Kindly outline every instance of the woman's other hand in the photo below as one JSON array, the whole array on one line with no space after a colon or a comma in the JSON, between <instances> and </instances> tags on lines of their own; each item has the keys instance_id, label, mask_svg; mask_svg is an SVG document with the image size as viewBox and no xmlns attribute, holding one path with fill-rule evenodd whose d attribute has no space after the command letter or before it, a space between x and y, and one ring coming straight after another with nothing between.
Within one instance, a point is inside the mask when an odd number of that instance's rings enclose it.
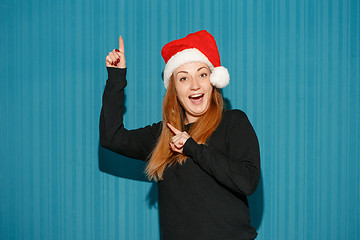
<instances>
[{"instance_id":1,"label":"woman's other hand","mask_svg":"<svg viewBox=\"0 0 360 240\"><path fill-rule=\"evenodd\" d=\"M183 147L185 143L190 137L188 133L184 131L185 132L182 132L177 129L169 123L167 123L167 125L172 132L173 132L175 136L172 138L172 142L170 142L170 146L173 151L181 153L183 152Z\"/></svg>"},{"instance_id":2,"label":"woman's other hand","mask_svg":"<svg viewBox=\"0 0 360 240\"><path fill-rule=\"evenodd\" d=\"M115 49L106 56L106 65L107 67L122 68L126 68L125 54L124 51L124 42L122 36L120 36L119 39L119 49Z\"/></svg>"}]
</instances>

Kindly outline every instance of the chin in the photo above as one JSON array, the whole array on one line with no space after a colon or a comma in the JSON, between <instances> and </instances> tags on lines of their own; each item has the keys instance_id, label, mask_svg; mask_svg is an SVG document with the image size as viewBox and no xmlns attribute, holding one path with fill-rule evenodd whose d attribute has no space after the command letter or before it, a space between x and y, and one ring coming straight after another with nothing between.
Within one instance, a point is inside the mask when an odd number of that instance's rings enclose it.
<instances>
[{"instance_id":1,"label":"chin","mask_svg":"<svg viewBox=\"0 0 360 240\"><path fill-rule=\"evenodd\" d=\"M204 108L198 109L190 109L190 111L188 111L192 116L197 117L201 117L202 115L206 113L207 109L205 106Z\"/></svg>"}]
</instances>

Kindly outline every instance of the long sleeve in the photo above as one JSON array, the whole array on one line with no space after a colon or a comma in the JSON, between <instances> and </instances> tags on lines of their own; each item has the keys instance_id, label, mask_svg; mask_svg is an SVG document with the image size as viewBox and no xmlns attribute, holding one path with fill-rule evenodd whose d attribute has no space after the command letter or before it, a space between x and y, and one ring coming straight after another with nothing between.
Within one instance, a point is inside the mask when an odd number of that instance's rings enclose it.
<instances>
[{"instance_id":1,"label":"long sleeve","mask_svg":"<svg viewBox=\"0 0 360 240\"><path fill-rule=\"evenodd\" d=\"M260 154L258 141L254 130L246 115L242 111L236 110L232 110L226 124L217 128L223 128L215 131L225 131L225 134L215 134L211 137L209 145L198 144L191 138L186 141L183 151L185 155L190 157L206 172L222 184L233 191L248 195L252 194L256 190L260 175ZM219 145L224 145L225 151L220 151L213 146ZM218 137L219 135L224 137Z\"/></svg>"},{"instance_id":2,"label":"long sleeve","mask_svg":"<svg viewBox=\"0 0 360 240\"><path fill-rule=\"evenodd\" d=\"M127 85L126 76L126 69L115 68L107 67L108 75L108 79L104 90L102 102L103 103L101 111L99 128L100 132L100 144L104 147L125 156L142 160L146 160L155 146L161 131L161 122L134 130L129 130L125 129L123 122L124 94L124 89Z\"/></svg>"}]
</instances>

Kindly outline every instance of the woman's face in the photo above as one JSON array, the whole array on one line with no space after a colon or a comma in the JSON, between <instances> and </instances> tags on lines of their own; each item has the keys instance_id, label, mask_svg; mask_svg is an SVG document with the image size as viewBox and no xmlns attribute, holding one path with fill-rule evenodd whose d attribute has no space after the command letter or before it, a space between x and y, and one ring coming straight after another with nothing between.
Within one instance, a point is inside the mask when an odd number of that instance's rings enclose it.
<instances>
[{"instance_id":1,"label":"woman's face","mask_svg":"<svg viewBox=\"0 0 360 240\"><path fill-rule=\"evenodd\" d=\"M213 87L210 83L210 75L211 73L209 67L205 63L199 62L191 62L181 66L175 70L173 74L174 78L174 81L177 97L185 111L187 123L191 123L195 122L198 118L206 112L209 107L210 103L211 95Z\"/></svg>"}]
</instances>

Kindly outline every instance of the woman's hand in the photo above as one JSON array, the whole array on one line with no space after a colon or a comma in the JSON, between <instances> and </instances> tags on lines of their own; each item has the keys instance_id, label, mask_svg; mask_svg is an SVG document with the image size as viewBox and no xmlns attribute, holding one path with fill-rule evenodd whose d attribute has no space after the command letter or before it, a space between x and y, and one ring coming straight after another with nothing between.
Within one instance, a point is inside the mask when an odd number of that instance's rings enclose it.
<instances>
[{"instance_id":1,"label":"woman's hand","mask_svg":"<svg viewBox=\"0 0 360 240\"><path fill-rule=\"evenodd\" d=\"M106 56L106 65L107 67L122 68L126 68L126 64L124 50L124 44L122 36L120 36L119 39L119 49L115 49Z\"/></svg>"},{"instance_id":2,"label":"woman's hand","mask_svg":"<svg viewBox=\"0 0 360 240\"><path fill-rule=\"evenodd\" d=\"M181 153L183 152L183 147L185 143L190 137L188 133L184 131L184 132L179 131L179 130L174 127L169 123L167 123L168 128L176 135L172 138L172 142L170 142L170 146L173 151Z\"/></svg>"}]
</instances>

